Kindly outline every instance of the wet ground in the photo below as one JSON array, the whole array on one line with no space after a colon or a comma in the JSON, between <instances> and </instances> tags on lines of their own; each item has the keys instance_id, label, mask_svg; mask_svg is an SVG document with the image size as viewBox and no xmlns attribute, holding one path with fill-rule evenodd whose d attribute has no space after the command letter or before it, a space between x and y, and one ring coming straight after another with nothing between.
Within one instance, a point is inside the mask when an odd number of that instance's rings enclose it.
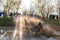
<instances>
[{"instance_id":1,"label":"wet ground","mask_svg":"<svg viewBox=\"0 0 60 40\"><path fill-rule=\"evenodd\" d=\"M2 33L2 34L0 33L0 38L1 36L3 33L4 32L5 33L7 31L11 31L9 32L2 38L0 40L12 40L12 36L14 27L13 26L7 27L3 26L5 27L0 27L0 32L3 32ZM45 36L35 37L31 35L27 36L29 37L23 37L22 40L60 40L60 38L56 37L58 38L49 37L51 38L46 38ZM2 29L3 31L1 31Z\"/></svg>"},{"instance_id":2,"label":"wet ground","mask_svg":"<svg viewBox=\"0 0 60 40\"><path fill-rule=\"evenodd\" d=\"M47 38L43 36L39 37L29 37L21 39L23 40L60 40L59 38L54 38L50 37L52 38ZM4 38L0 39L1 40L12 40L12 35L8 35L10 36L5 36Z\"/></svg>"}]
</instances>

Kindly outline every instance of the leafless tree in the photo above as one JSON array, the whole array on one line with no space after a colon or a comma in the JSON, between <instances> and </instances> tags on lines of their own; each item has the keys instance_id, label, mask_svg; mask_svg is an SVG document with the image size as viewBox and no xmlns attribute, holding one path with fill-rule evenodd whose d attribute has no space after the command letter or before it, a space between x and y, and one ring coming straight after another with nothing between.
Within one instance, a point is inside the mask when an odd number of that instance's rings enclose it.
<instances>
[{"instance_id":1,"label":"leafless tree","mask_svg":"<svg viewBox=\"0 0 60 40\"><path fill-rule=\"evenodd\" d=\"M20 5L20 0L13 1L13 0L6 0L7 1L6 4L3 4L4 7L4 10L3 10L5 16L9 16L9 14L11 10L12 12L16 12L16 10L18 10ZM17 12L18 12L18 11Z\"/></svg>"},{"instance_id":2,"label":"leafless tree","mask_svg":"<svg viewBox=\"0 0 60 40\"><path fill-rule=\"evenodd\" d=\"M59 16L58 17L58 21L60 18L60 0L58 0L58 5L57 5Z\"/></svg>"},{"instance_id":3,"label":"leafless tree","mask_svg":"<svg viewBox=\"0 0 60 40\"><path fill-rule=\"evenodd\" d=\"M41 12L42 17L46 19L48 18L49 13L52 13L53 12L52 8L53 10L53 6L51 6L49 2L50 2L50 0L46 1L48 2L44 1L44 4L41 5L43 6L39 5L37 7L40 14ZM46 7L47 5L47 9Z\"/></svg>"},{"instance_id":4,"label":"leafless tree","mask_svg":"<svg viewBox=\"0 0 60 40\"><path fill-rule=\"evenodd\" d=\"M49 20L49 13L52 13L53 12L52 8L53 10L53 6L49 5L48 6L46 12L47 15L46 15Z\"/></svg>"}]
</instances>

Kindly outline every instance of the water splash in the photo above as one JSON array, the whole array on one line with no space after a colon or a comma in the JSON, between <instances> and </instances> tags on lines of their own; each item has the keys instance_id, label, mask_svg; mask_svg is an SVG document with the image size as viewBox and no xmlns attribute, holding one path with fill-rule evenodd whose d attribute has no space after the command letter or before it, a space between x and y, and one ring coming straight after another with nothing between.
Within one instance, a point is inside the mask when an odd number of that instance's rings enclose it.
<instances>
[{"instance_id":1,"label":"water splash","mask_svg":"<svg viewBox=\"0 0 60 40\"><path fill-rule=\"evenodd\" d=\"M23 29L22 20L22 12L21 15L18 16L16 20L15 18L16 24L16 26L14 31L12 40L22 40L23 33Z\"/></svg>"},{"instance_id":2,"label":"water splash","mask_svg":"<svg viewBox=\"0 0 60 40\"><path fill-rule=\"evenodd\" d=\"M22 13L21 15L20 24L19 28L20 26L19 33L20 40L22 40L23 33L23 29L22 20Z\"/></svg>"}]
</instances>

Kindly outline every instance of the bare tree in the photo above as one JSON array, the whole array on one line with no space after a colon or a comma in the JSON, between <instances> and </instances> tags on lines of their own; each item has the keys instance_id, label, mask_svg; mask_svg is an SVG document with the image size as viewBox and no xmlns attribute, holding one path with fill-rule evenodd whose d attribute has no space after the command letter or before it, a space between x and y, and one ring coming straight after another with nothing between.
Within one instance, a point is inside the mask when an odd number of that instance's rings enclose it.
<instances>
[{"instance_id":1,"label":"bare tree","mask_svg":"<svg viewBox=\"0 0 60 40\"><path fill-rule=\"evenodd\" d=\"M38 5L41 1L42 0L38 0Z\"/></svg>"},{"instance_id":2,"label":"bare tree","mask_svg":"<svg viewBox=\"0 0 60 40\"><path fill-rule=\"evenodd\" d=\"M5 18L6 17L7 17L9 13L10 6L11 0L5 0L7 1L6 4L3 4L4 8L3 13Z\"/></svg>"},{"instance_id":3,"label":"bare tree","mask_svg":"<svg viewBox=\"0 0 60 40\"><path fill-rule=\"evenodd\" d=\"M58 0L58 5L57 5L59 16L58 17L58 21L60 18L60 0Z\"/></svg>"},{"instance_id":4,"label":"bare tree","mask_svg":"<svg viewBox=\"0 0 60 40\"><path fill-rule=\"evenodd\" d=\"M40 14L41 12L42 18L43 18L47 19L50 12L51 14L53 12L52 8L53 10L53 6L51 6L49 2L50 2L50 0L46 1L48 2L44 1L44 4L41 5L43 6L39 5L37 7L38 10ZM46 7L47 7L47 8L46 9Z\"/></svg>"},{"instance_id":5,"label":"bare tree","mask_svg":"<svg viewBox=\"0 0 60 40\"><path fill-rule=\"evenodd\" d=\"M42 18L45 18L45 4L42 5L42 6L38 4L37 6L36 4L36 7L39 12L40 14L41 12Z\"/></svg>"},{"instance_id":6,"label":"bare tree","mask_svg":"<svg viewBox=\"0 0 60 40\"><path fill-rule=\"evenodd\" d=\"M49 20L49 13L52 13L53 12L52 8L53 10L53 6L49 5L48 6L46 12L47 15L46 15Z\"/></svg>"},{"instance_id":7,"label":"bare tree","mask_svg":"<svg viewBox=\"0 0 60 40\"><path fill-rule=\"evenodd\" d=\"M7 1L5 5L3 5L4 7L4 11L3 9L4 15L5 16L9 16L10 11L16 12L15 11L19 9L20 4L20 0L12 1L14 0L5 0ZM17 12L18 12L19 11L17 11Z\"/></svg>"}]
</instances>

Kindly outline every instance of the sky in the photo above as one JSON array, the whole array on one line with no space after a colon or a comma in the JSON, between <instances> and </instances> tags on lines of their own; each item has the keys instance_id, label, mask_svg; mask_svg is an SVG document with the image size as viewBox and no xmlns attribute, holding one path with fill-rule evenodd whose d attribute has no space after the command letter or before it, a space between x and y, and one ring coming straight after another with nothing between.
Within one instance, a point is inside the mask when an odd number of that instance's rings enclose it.
<instances>
[{"instance_id":1,"label":"sky","mask_svg":"<svg viewBox=\"0 0 60 40\"><path fill-rule=\"evenodd\" d=\"M21 3L20 8L18 12L22 11L23 10L29 10L29 9L34 7L35 5L36 2L37 4L37 0L22 0Z\"/></svg>"}]
</instances>

